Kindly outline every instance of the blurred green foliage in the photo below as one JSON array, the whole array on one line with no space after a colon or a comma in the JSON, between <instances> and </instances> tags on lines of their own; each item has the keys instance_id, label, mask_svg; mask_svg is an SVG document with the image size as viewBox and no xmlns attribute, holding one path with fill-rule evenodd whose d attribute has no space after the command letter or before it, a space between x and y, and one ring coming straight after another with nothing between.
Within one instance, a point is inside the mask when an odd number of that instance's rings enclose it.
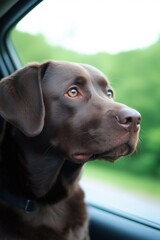
<instances>
[{"instance_id":1,"label":"blurred green foliage","mask_svg":"<svg viewBox=\"0 0 160 240\"><path fill-rule=\"evenodd\" d=\"M160 55L160 42L158 42L148 48L114 54L113 55L105 53L98 53L94 55L86 55L71 51L57 46L53 46L47 42L45 38L41 34L33 35L26 33L19 32L15 30L12 35L12 38L21 59L24 64L37 61L40 62L50 59L55 60L62 60L88 63L98 68L108 76L116 92L116 101L122 102L138 110L142 116L142 124L140 142L137 153L130 157L124 158L123 161L118 161L114 166L114 168L132 173L160 179ZM111 164L107 164L106 167L111 169ZM99 165L104 163L97 162ZM98 164L96 162L92 164Z\"/></svg>"}]
</instances>

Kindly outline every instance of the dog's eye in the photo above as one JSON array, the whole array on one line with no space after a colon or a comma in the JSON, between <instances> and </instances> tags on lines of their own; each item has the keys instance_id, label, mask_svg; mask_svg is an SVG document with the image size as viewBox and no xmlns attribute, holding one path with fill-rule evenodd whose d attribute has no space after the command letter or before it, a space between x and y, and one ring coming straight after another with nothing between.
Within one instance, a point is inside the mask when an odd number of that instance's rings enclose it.
<instances>
[{"instance_id":1,"label":"dog's eye","mask_svg":"<svg viewBox=\"0 0 160 240\"><path fill-rule=\"evenodd\" d=\"M76 87L73 87L69 89L67 93L68 96L73 98L78 96L79 93Z\"/></svg>"},{"instance_id":2,"label":"dog's eye","mask_svg":"<svg viewBox=\"0 0 160 240\"><path fill-rule=\"evenodd\" d=\"M113 91L110 89L108 89L107 92L107 97L111 99L113 98Z\"/></svg>"}]
</instances>

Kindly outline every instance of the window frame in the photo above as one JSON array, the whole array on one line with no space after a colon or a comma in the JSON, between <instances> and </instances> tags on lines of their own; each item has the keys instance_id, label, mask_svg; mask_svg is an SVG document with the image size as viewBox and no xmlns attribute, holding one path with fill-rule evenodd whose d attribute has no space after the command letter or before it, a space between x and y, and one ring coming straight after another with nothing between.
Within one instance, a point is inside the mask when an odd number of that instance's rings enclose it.
<instances>
[{"instance_id":1,"label":"window frame","mask_svg":"<svg viewBox=\"0 0 160 240\"><path fill-rule=\"evenodd\" d=\"M2 77L6 76L10 74L22 66L22 64L16 53L16 52L9 36L12 29L16 24L19 21L38 4L44 0L35 0L29 1L25 0L21 0L11 7L6 14L4 14L0 20L0 30L1 28L0 37L0 50L1 48L0 57L0 65L3 67L1 68L2 74L1 72Z\"/></svg>"},{"instance_id":2,"label":"window frame","mask_svg":"<svg viewBox=\"0 0 160 240\"><path fill-rule=\"evenodd\" d=\"M92 240L98 240L96 239L107 240L105 239L117 240L121 239L126 240L151 240L151 239L155 240L159 240L160 238L160 225L141 218L139 217L134 216L128 213L128 214L121 211L115 210L110 208L108 209L100 207L90 204L88 204L88 210L90 218L90 236Z\"/></svg>"}]
</instances>

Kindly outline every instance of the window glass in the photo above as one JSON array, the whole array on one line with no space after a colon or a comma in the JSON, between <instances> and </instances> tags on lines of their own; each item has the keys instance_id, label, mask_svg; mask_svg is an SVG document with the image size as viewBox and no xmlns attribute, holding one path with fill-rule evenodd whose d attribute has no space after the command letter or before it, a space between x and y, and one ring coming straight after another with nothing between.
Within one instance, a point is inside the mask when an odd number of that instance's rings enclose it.
<instances>
[{"instance_id":1,"label":"window glass","mask_svg":"<svg viewBox=\"0 0 160 240\"><path fill-rule=\"evenodd\" d=\"M45 0L24 18L18 24L12 33L12 39L23 64L35 61L41 62L49 59L73 61L87 63L92 65L98 68L108 76L116 92L116 101L124 103L138 110L142 116L142 125L139 145L135 154L120 160L113 164L103 161L94 161L86 164L82 177L81 184L85 190L87 200L105 207L110 207L122 210L155 222L160 224L160 114L159 110L160 96L160 28L160 1L156 0L109 0L67 0Z\"/></svg>"}]
</instances>

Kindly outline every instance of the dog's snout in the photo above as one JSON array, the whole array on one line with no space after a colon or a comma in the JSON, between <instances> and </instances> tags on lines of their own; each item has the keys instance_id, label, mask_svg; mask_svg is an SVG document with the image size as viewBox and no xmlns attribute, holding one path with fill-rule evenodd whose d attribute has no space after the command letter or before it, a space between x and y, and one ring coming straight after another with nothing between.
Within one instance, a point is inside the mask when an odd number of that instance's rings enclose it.
<instances>
[{"instance_id":1,"label":"dog's snout","mask_svg":"<svg viewBox=\"0 0 160 240\"><path fill-rule=\"evenodd\" d=\"M128 131L134 131L134 132L138 131L140 126L141 120L141 116L139 112L131 108L125 108L123 109L117 113L116 118L117 121L119 125L120 125Z\"/></svg>"}]
</instances>

